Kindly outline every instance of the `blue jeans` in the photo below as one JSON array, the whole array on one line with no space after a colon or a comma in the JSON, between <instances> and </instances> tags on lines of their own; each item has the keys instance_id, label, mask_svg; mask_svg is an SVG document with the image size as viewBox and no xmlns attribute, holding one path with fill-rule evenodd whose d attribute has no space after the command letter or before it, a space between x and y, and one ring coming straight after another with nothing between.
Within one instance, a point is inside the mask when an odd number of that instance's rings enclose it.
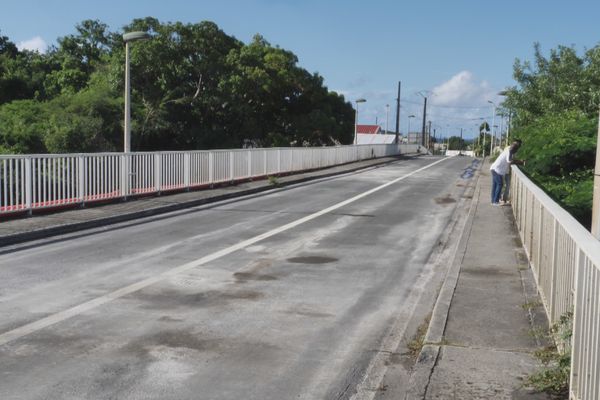
<instances>
[{"instance_id":1,"label":"blue jeans","mask_svg":"<svg viewBox=\"0 0 600 400\"><path fill-rule=\"evenodd\" d=\"M508 174L504 175L504 189L502 195L502 200L506 202L509 201L510 191L510 180L511 176L510 173L506 173Z\"/></svg>"},{"instance_id":2,"label":"blue jeans","mask_svg":"<svg viewBox=\"0 0 600 400\"><path fill-rule=\"evenodd\" d=\"M503 175L501 175L492 170L491 169L492 179L492 185L491 200L493 204L495 204L499 203L501 193L503 185Z\"/></svg>"}]
</instances>

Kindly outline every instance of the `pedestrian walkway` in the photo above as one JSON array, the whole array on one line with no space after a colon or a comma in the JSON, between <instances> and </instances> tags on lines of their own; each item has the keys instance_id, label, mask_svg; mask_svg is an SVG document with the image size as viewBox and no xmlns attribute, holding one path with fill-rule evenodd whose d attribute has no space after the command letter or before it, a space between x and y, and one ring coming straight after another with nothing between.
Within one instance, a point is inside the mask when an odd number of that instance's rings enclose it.
<instances>
[{"instance_id":1,"label":"pedestrian walkway","mask_svg":"<svg viewBox=\"0 0 600 400\"><path fill-rule=\"evenodd\" d=\"M192 191L137 198L133 198L126 202L122 201L106 204L89 204L89 207L64 210L59 212L55 211L43 214L39 211L32 217L5 218L0 217L0 247L17 243L24 242L101 226L174 211L186 208L246 195L250 195L274 188L337 175L379 166L401 159L406 159L412 157L405 155L372 159L316 170L278 177L270 180L265 179L219 186L209 190Z\"/></svg>"},{"instance_id":2,"label":"pedestrian walkway","mask_svg":"<svg viewBox=\"0 0 600 400\"><path fill-rule=\"evenodd\" d=\"M524 379L540 367L532 353L545 344L538 333L547 327L547 320L539 302L535 283L515 225L511 207L491 205L491 178L487 161L482 168L469 215L454 261L450 268L436 304L425 340L425 345L413 372L407 399L549 399L545 394L531 392L524 387Z\"/></svg>"}]
</instances>

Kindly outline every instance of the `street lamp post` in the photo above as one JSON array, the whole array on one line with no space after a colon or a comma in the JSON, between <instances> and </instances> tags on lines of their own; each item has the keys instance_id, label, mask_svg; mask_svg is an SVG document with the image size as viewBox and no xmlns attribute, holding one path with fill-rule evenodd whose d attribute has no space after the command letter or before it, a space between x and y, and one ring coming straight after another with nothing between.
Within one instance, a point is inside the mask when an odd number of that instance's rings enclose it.
<instances>
[{"instance_id":1,"label":"street lamp post","mask_svg":"<svg viewBox=\"0 0 600 400\"><path fill-rule=\"evenodd\" d=\"M138 32L131 32L123 34L123 39L125 43L125 87L124 134L124 152L128 154L131 150L130 103L130 76L129 43L136 41L146 40L150 38L149 34L145 32Z\"/></svg>"},{"instance_id":2,"label":"street lamp post","mask_svg":"<svg viewBox=\"0 0 600 400\"><path fill-rule=\"evenodd\" d=\"M511 123L511 111L509 107L508 112L508 118L506 130L506 146L510 145L509 144L510 125ZM510 93L509 92L508 90L503 90L497 93L500 96L506 96Z\"/></svg>"},{"instance_id":3,"label":"street lamp post","mask_svg":"<svg viewBox=\"0 0 600 400\"><path fill-rule=\"evenodd\" d=\"M423 118L422 125L421 144L423 146L425 146L425 136L426 124L427 104L427 96L420 92L417 93L422 96L424 99Z\"/></svg>"},{"instance_id":4,"label":"street lamp post","mask_svg":"<svg viewBox=\"0 0 600 400\"><path fill-rule=\"evenodd\" d=\"M487 102L493 105L493 110L492 129L492 133L490 141L490 157L491 157L493 149L493 146L495 139L494 127L495 125L496 105L493 101L489 100Z\"/></svg>"},{"instance_id":5,"label":"street lamp post","mask_svg":"<svg viewBox=\"0 0 600 400\"><path fill-rule=\"evenodd\" d=\"M360 99L355 100L356 105L355 114L355 121L354 140L354 145L358 144L357 143L357 135L358 115L358 104L366 102L366 99L362 98L358 98Z\"/></svg>"},{"instance_id":6,"label":"street lamp post","mask_svg":"<svg viewBox=\"0 0 600 400\"><path fill-rule=\"evenodd\" d=\"M390 105L388 104L386 104L386 126L385 133L388 134L389 118L389 111Z\"/></svg>"},{"instance_id":7,"label":"street lamp post","mask_svg":"<svg viewBox=\"0 0 600 400\"><path fill-rule=\"evenodd\" d=\"M415 115L409 115L408 118L408 125L407 140L408 142L410 135L410 122L411 118L415 118Z\"/></svg>"}]
</instances>

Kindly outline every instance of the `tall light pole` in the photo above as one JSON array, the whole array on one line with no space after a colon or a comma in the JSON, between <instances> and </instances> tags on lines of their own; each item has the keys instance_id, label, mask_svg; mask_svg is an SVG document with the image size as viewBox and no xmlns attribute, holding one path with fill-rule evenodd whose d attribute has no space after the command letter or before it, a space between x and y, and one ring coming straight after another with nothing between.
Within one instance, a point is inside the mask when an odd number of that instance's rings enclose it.
<instances>
[{"instance_id":1,"label":"tall light pole","mask_svg":"<svg viewBox=\"0 0 600 400\"><path fill-rule=\"evenodd\" d=\"M509 144L510 125L511 123L511 111L509 107L508 112L508 118L506 132L506 146L510 145ZM500 96L506 96L510 93L509 92L508 90L503 90L497 93Z\"/></svg>"},{"instance_id":2,"label":"tall light pole","mask_svg":"<svg viewBox=\"0 0 600 400\"><path fill-rule=\"evenodd\" d=\"M396 114L396 120L395 139L395 144L399 144L400 114L400 108L401 88L401 81L399 81L398 84L398 95L396 101L397 101Z\"/></svg>"},{"instance_id":3,"label":"tall light pole","mask_svg":"<svg viewBox=\"0 0 600 400\"><path fill-rule=\"evenodd\" d=\"M150 38L149 33L137 31L123 34L123 39L125 43L125 88L124 133L124 152L128 154L131 150L131 138L130 115L130 76L129 43L136 41L146 40Z\"/></svg>"},{"instance_id":4,"label":"tall light pole","mask_svg":"<svg viewBox=\"0 0 600 400\"><path fill-rule=\"evenodd\" d=\"M597 140L596 155L594 172L593 191L592 212L591 231L592 235L599 239L600 239L600 119L597 132Z\"/></svg>"},{"instance_id":5,"label":"tall light pole","mask_svg":"<svg viewBox=\"0 0 600 400\"><path fill-rule=\"evenodd\" d=\"M481 127L480 125L480 135L483 131L482 153L482 161L485 157L485 153L486 139L486 133L485 126L489 124L486 123L488 122L484 120L484 124L483 126L484 128L482 132Z\"/></svg>"},{"instance_id":6,"label":"tall light pole","mask_svg":"<svg viewBox=\"0 0 600 400\"><path fill-rule=\"evenodd\" d=\"M354 141L354 145L358 144L357 143L357 135L358 115L358 104L366 102L366 99L362 98L360 98L355 100L356 105L355 112L355 124Z\"/></svg>"},{"instance_id":7,"label":"tall light pole","mask_svg":"<svg viewBox=\"0 0 600 400\"><path fill-rule=\"evenodd\" d=\"M493 111L492 130L492 135L490 141L490 157L491 157L493 149L493 146L495 138L494 128L495 124L496 107L497 107L495 103L493 101L489 100L487 102L493 105Z\"/></svg>"},{"instance_id":8,"label":"tall light pole","mask_svg":"<svg viewBox=\"0 0 600 400\"><path fill-rule=\"evenodd\" d=\"M423 93L419 92L417 93L422 96L424 99L423 119L422 124L421 146L425 146L425 140L426 120L427 100L427 98Z\"/></svg>"},{"instance_id":9,"label":"tall light pole","mask_svg":"<svg viewBox=\"0 0 600 400\"><path fill-rule=\"evenodd\" d=\"M388 134L389 120L389 111L390 105L388 104L386 104L386 130L385 128L386 134Z\"/></svg>"},{"instance_id":10,"label":"tall light pole","mask_svg":"<svg viewBox=\"0 0 600 400\"><path fill-rule=\"evenodd\" d=\"M408 118L408 125L407 140L407 142L410 136L410 122L411 118L415 118L415 115L409 115Z\"/></svg>"}]
</instances>

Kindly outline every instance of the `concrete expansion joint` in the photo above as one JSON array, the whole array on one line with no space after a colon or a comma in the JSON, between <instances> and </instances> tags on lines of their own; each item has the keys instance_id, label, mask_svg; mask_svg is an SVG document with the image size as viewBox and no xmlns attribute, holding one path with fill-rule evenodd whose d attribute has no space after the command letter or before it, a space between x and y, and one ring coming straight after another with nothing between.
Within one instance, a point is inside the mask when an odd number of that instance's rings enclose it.
<instances>
[{"instance_id":1,"label":"concrete expansion joint","mask_svg":"<svg viewBox=\"0 0 600 400\"><path fill-rule=\"evenodd\" d=\"M427 394L431 383L431 379L433 375L434 369L438 366L440 357L441 349L440 345L439 347L438 345L434 361L429 372L429 374L424 388L423 399L427 399Z\"/></svg>"},{"instance_id":2,"label":"concrete expansion joint","mask_svg":"<svg viewBox=\"0 0 600 400\"><path fill-rule=\"evenodd\" d=\"M478 350L483 350L487 351L503 353L520 354L534 354L535 352L531 350L522 348L512 348L514 349L502 348L489 347L475 346L466 345L455 343L430 343L429 345L444 347L450 347L459 349Z\"/></svg>"}]
</instances>

